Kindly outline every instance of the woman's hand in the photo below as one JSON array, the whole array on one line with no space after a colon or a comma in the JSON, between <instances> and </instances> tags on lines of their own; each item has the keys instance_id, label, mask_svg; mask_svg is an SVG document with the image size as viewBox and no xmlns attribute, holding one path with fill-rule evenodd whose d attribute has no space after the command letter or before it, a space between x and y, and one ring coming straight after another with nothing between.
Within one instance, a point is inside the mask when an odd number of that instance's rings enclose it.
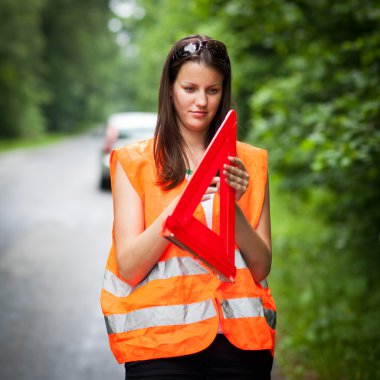
<instances>
[{"instance_id":1,"label":"woman's hand","mask_svg":"<svg viewBox=\"0 0 380 380\"><path fill-rule=\"evenodd\" d=\"M220 179L219 177L213 177L209 186L206 190L206 191L201 200L201 202L211 199L212 195L216 193L219 189L219 185Z\"/></svg>"},{"instance_id":2,"label":"woman's hand","mask_svg":"<svg viewBox=\"0 0 380 380\"><path fill-rule=\"evenodd\" d=\"M237 202L245 192L248 186L249 182L249 175L243 164L242 160L237 157L228 157L230 163L236 165L236 166L229 165L225 164L223 173L226 177L226 181L228 185L232 187L235 191L236 197Z\"/></svg>"}]
</instances>

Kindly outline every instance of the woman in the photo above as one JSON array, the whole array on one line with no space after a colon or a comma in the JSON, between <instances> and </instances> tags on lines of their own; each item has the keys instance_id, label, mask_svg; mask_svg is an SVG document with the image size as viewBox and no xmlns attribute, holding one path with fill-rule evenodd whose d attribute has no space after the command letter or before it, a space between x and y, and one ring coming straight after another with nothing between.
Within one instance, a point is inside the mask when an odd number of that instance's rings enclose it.
<instances>
[{"instance_id":1,"label":"woman","mask_svg":"<svg viewBox=\"0 0 380 380\"><path fill-rule=\"evenodd\" d=\"M266 151L241 143L237 145L237 157L230 157L224 167L227 183L236 191L235 226L237 276L235 283L225 283L196 261L191 255L172 244L160 235L163 222L174 209L193 170L197 167L208 145L230 108L231 98L231 69L226 47L223 43L204 36L187 36L175 44L169 53L163 69L160 85L158 119L154 139L126 146L114 152L111 159L111 171L114 211L113 243L107 265L101 299L112 351L119 363L125 363L126 379L270 379L275 332L275 305L265 281L271 266L271 243ZM194 215L212 228L219 212L213 203L213 198L218 198L218 177L212 181Z\"/></svg>"}]
</instances>

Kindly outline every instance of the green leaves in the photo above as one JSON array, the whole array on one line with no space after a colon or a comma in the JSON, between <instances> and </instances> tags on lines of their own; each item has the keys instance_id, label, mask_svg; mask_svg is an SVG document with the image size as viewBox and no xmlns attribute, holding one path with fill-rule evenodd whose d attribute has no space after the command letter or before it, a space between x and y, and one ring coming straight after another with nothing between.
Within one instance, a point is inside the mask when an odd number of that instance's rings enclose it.
<instances>
[{"instance_id":1,"label":"green leaves","mask_svg":"<svg viewBox=\"0 0 380 380\"><path fill-rule=\"evenodd\" d=\"M26 137L37 136L43 129L44 121L39 107L47 100L45 90L41 91L42 83L40 76L42 67L41 56L43 45L43 39L39 32L38 17L43 5L41 0L32 0L26 4L20 1L7 1L1 2L0 7L0 123L0 137L10 138L21 135Z\"/></svg>"},{"instance_id":2,"label":"green leaves","mask_svg":"<svg viewBox=\"0 0 380 380\"><path fill-rule=\"evenodd\" d=\"M48 121L49 130L58 131L75 131L80 126L104 120L107 107L114 101L120 105L120 100L115 99L120 80L121 71L118 66L118 50L112 34L107 28L110 12L105 1L101 2L90 0L80 2L69 0L57 0L46 5L43 14L43 28L46 45L44 52L44 58L47 67L44 79L49 92L53 95L51 100L44 108L44 112Z\"/></svg>"},{"instance_id":3,"label":"green leaves","mask_svg":"<svg viewBox=\"0 0 380 380\"><path fill-rule=\"evenodd\" d=\"M18 0L7 0L0 3L0 138L37 137L46 131L75 131L86 125L104 120L107 112L114 106L118 110L125 108L124 101L120 94L123 90L120 84L124 66L120 60L121 56L113 37L107 26L110 15L107 1L88 0L79 2L70 0L58 0L50 2L39 0L33 0L26 2Z\"/></svg>"},{"instance_id":4,"label":"green leaves","mask_svg":"<svg viewBox=\"0 0 380 380\"><path fill-rule=\"evenodd\" d=\"M290 336L285 343L287 348L308 356L310 361L299 366L300 375L294 378L304 378L306 369L311 365L322 378L370 379L380 371L379 365L372 361L372 355L368 347L380 354L379 350L372 345L373 336L367 326L380 317L380 308L372 301L379 298L380 247L379 243L380 209L380 133L379 122L380 116L379 23L375 23L380 10L379 5L372 2L355 2L333 5L318 0L313 6L299 2L305 18L301 25L305 41L300 40L284 54L278 49L273 60L281 60L283 69L277 72L252 95L250 104L253 123L250 140L260 142L269 148L273 171L282 175L281 187L303 200L303 208L297 215L304 221L307 204L314 205L318 211L310 217L323 219L330 234L326 241L311 235L302 237L304 248L289 248L300 254L299 264L303 272L312 264L313 274L300 290L290 285L292 307L306 306L301 318L310 319L307 326L297 322L298 328L290 331L283 327ZM330 196L314 199L315 185ZM289 253L278 247L278 254L288 258ZM285 272L302 271L295 266L290 269L277 269ZM337 364L334 360L337 356L346 360L343 365ZM291 312L287 305L283 313ZM303 333L305 338L301 344L300 337ZM320 355L322 346L326 355ZM274 232L274 243L276 247L276 237Z\"/></svg>"}]
</instances>

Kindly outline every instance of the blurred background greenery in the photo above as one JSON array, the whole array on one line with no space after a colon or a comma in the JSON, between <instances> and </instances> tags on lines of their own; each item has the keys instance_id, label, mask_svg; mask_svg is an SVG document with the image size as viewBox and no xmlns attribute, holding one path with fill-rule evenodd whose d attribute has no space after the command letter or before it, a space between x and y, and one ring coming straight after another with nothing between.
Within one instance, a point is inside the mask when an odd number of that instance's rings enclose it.
<instances>
[{"instance_id":1,"label":"blurred background greenery","mask_svg":"<svg viewBox=\"0 0 380 380\"><path fill-rule=\"evenodd\" d=\"M109 113L119 111L156 111L159 78L165 57L173 42L187 34L202 33L224 41L228 46L233 66L234 107L239 112L240 138L269 150L273 233L273 268L269 280L278 305L278 336L277 359L288 379L380 379L380 233L380 3L376 0L347 0L343 2L322 0L200 0L188 1L162 0L1 0L0 8L0 147L15 141L47 139L52 135L82 132L103 122Z\"/></svg>"}]
</instances>

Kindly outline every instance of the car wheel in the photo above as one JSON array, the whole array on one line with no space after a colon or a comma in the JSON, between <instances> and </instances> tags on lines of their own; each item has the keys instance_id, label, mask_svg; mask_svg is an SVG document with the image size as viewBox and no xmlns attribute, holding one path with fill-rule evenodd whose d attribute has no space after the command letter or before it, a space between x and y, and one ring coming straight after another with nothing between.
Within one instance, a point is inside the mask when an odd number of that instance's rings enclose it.
<instances>
[{"instance_id":1,"label":"car wheel","mask_svg":"<svg viewBox=\"0 0 380 380\"><path fill-rule=\"evenodd\" d=\"M109 191L111 189L111 185L110 180L109 178L101 177L100 180L99 184L99 188L103 191Z\"/></svg>"}]
</instances>

